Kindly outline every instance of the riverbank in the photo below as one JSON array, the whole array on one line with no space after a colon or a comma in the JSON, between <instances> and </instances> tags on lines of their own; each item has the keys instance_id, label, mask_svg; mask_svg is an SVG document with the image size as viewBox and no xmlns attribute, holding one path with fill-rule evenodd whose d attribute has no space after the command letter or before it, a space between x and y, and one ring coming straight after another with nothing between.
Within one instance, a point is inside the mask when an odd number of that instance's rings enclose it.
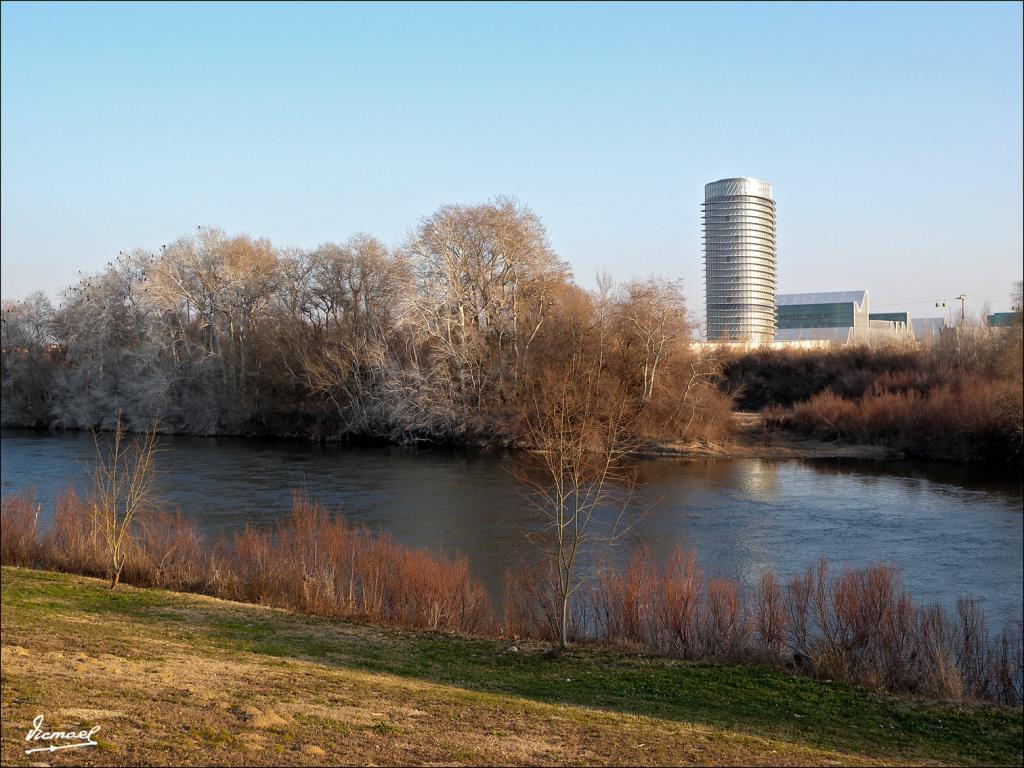
<instances>
[{"instance_id":1,"label":"riverbank","mask_svg":"<svg viewBox=\"0 0 1024 768\"><path fill-rule=\"evenodd\" d=\"M637 457L720 458L805 459L818 458L843 458L888 460L901 458L900 452L881 445L859 444L817 440L788 430L765 431L762 413L734 412L731 437L720 441L707 443L668 441L643 443L633 452ZM464 451L471 454L500 454L527 449L505 440L435 443L398 443L381 438L349 436L343 439L322 440L296 435L236 434L200 434L161 432L162 436L170 438L194 438L199 440L267 443L337 446L349 448L418 447L433 449ZM90 434L84 430L53 430L23 425L6 424L2 428L5 433L37 435L60 434Z\"/></svg>"},{"instance_id":2,"label":"riverbank","mask_svg":"<svg viewBox=\"0 0 1024 768\"><path fill-rule=\"evenodd\" d=\"M718 443L705 444L672 442L645 445L641 453L650 457L665 456L687 458L713 458L806 459L860 459L889 460L902 458L900 452L884 445L838 442L813 439L793 431L767 428L762 414L751 412L733 412L731 434L729 438Z\"/></svg>"},{"instance_id":3,"label":"riverbank","mask_svg":"<svg viewBox=\"0 0 1024 768\"><path fill-rule=\"evenodd\" d=\"M73 751L75 764L406 764L410 763L503 764L1021 764L1022 715L1003 708L949 705L874 695L857 688L793 677L767 669L701 665L583 649L553 661L529 644L509 653L506 643L426 633L390 631L199 596L127 587L111 592L97 579L4 567L2 574L3 694L3 764L38 763L38 757L24 755L24 734L39 713L54 727L100 726L97 747Z\"/></svg>"}]
</instances>

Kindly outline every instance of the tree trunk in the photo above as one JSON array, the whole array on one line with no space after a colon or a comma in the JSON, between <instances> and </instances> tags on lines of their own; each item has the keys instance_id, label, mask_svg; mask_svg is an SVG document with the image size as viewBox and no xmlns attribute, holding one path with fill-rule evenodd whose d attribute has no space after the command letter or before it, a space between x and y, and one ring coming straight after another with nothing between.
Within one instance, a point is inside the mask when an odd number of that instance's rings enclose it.
<instances>
[{"instance_id":1,"label":"tree trunk","mask_svg":"<svg viewBox=\"0 0 1024 768\"><path fill-rule=\"evenodd\" d=\"M557 643L550 653L551 656L558 656L568 648L568 627L569 605L569 595L564 593L561 597L561 617L559 629L559 638Z\"/></svg>"}]
</instances>

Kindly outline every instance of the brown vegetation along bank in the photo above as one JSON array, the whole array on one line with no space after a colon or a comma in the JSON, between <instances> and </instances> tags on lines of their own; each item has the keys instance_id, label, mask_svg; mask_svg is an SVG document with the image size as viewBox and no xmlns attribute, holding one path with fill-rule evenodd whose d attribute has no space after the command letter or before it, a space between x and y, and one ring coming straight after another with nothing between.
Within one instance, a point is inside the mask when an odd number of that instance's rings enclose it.
<instances>
[{"instance_id":1,"label":"brown vegetation along bank","mask_svg":"<svg viewBox=\"0 0 1024 768\"><path fill-rule=\"evenodd\" d=\"M596 362L603 377L629 400L638 437L713 440L728 424L729 399L713 383L718 367L708 354L690 349L692 333L679 281L640 278L615 286L605 279L597 291L583 290L550 246L542 221L523 205L501 198L479 206L445 206L421 221L404 244L392 250L366 234L307 250L276 247L266 240L203 228L155 252L135 250L65 290L56 308L41 294L3 305L0 390L5 424L61 429L111 428L114 412L121 411L130 430L143 430L158 414L162 432L203 435L273 435L325 440L372 438L400 441L506 444L518 440L532 393L582 358Z\"/></svg>"},{"instance_id":2,"label":"brown vegetation along bank","mask_svg":"<svg viewBox=\"0 0 1024 768\"><path fill-rule=\"evenodd\" d=\"M991 329L966 325L946 331L936 345L925 349L886 349L848 348L822 352L769 350L752 352L724 362L721 385L736 395L737 407L762 412L762 428L749 419L739 432L746 437L733 455L740 455L762 442L767 456L805 450L814 455L842 455L840 445L878 446L879 454L970 462L985 462L1019 471L1024 453L1024 342L1021 327ZM818 442L804 446L794 444L793 435ZM784 450L767 450L774 444ZM836 445L831 453L826 444Z\"/></svg>"},{"instance_id":3,"label":"brown vegetation along bank","mask_svg":"<svg viewBox=\"0 0 1024 768\"><path fill-rule=\"evenodd\" d=\"M492 619L488 597L481 583L470 575L465 558L443 558L397 544L390 535L353 525L297 493L291 513L272 530L251 528L209 543L183 515L151 511L132 528L121 579L124 583L216 595L220 597L290 608L312 614L369 621L387 626L469 633L490 631ZM53 523L46 531L40 529L37 506L22 494L2 500L1 562L95 576L109 576L109 551L91 499L83 499L70 490L57 502Z\"/></svg>"},{"instance_id":4,"label":"brown vegetation along bank","mask_svg":"<svg viewBox=\"0 0 1024 768\"><path fill-rule=\"evenodd\" d=\"M883 566L832 573L824 562L783 583L767 572L757 592L747 595L732 581L705 578L692 552L680 551L667 563L655 564L638 551L624 569L597 566L597 578L571 594L569 635L574 642L620 646L691 660L768 665L815 677L940 698L991 700L1021 706L1024 663L1019 623L993 632L973 600L959 600L955 614L914 604L892 568ZM495 617L482 584L470 574L464 558L442 558L396 544L390 537L353 526L299 495L291 514L273 530L249 530L211 542L204 541L191 523L179 516L151 515L134 530L121 582L185 591L280 607L320 616L360 620L386 626L550 641L559 637L560 594L551 571L542 565L508 575L504 618ZM91 503L69 494L59 503L53 526L40 530L36 506L25 496L4 498L0 512L0 562L104 577L108 574L107 556Z\"/></svg>"},{"instance_id":5,"label":"brown vegetation along bank","mask_svg":"<svg viewBox=\"0 0 1024 768\"><path fill-rule=\"evenodd\" d=\"M66 289L55 308L42 293L3 304L0 328L0 395L4 425L56 429L110 429L119 410L130 430L144 430L158 416L163 433L202 435L266 435L321 440L378 440L476 445L522 445L535 396L571 371L594 371L603 400L627 406L630 438L651 445L688 445L704 453L729 441L732 410L768 412L772 427L821 440L882 445L914 456L963 460L1020 460L1022 437L1021 329L995 333L962 327L928 350L850 348L807 352L757 351L743 355L693 348L694 330L679 281L646 277L615 285L603 277L595 290L584 290L551 247L539 216L515 201L499 197L481 206L445 205L421 221L402 245L391 249L366 234L307 250L278 247L263 239L203 227L154 251L134 250Z\"/></svg>"}]
</instances>

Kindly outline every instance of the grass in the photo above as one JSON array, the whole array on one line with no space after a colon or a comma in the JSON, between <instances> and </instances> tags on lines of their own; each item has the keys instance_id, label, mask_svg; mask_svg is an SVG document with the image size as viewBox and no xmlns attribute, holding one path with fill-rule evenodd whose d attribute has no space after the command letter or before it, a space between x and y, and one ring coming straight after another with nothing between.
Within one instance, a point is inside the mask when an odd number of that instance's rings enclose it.
<instances>
[{"instance_id":1,"label":"grass","mask_svg":"<svg viewBox=\"0 0 1024 768\"><path fill-rule=\"evenodd\" d=\"M55 728L101 725L99 749L71 750L46 759L53 764L397 764L420 763L507 764L871 764L876 763L1021 764L1024 733L1020 711L878 696L861 689L796 677L768 669L694 664L581 648L552 661L533 645L508 654L502 642L376 628L192 595L127 587L110 592L100 580L4 567L2 574L2 761L5 766L35 762L23 753L25 733L37 713Z\"/></svg>"}]
</instances>

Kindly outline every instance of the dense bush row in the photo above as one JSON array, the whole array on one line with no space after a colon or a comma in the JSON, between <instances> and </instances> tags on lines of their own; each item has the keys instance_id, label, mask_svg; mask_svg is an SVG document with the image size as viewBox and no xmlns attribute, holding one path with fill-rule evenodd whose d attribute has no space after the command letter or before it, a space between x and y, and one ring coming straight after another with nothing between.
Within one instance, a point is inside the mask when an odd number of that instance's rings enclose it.
<instances>
[{"instance_id":1,"label":"dense bush row","mask_svg":"<svg viewBox=\"0 0 1024 768\"><path fill-rule=\"evenodd\" d=\"M470 576L465 558L441 558L397 544L389 535L354 526L301 495L295 495L291 512L272 530L251 529L207 543L200 536L194 524L179 515L152 512L137 523L121 580L132 585L201 593L229 599L287 608L324 616L363 620L396 627L472 633L490 629L491 606L483 584ZM53 525L43 532L38 525L38 508L26 494L3 499L0 556L2 563L104 577L109 573L109 557L91 501L68 491L57 501Z\"/></svg>"},{"instance_id":2,"label":"dense bush row","mask_svg":"<svg viewBox=\"0 0 1024 768\"><path fill-rule=\"evenodd\" d=\"M915 374L922 370L926 354L915 348L894 348L872 349L866 346L854 346L824 350L783 350L763 349L729 357L724 361L721 385L735 394L736 408L746 411L758 411L771 406L791 406L826 391L844 398L859 397L869 390L881 375Z\"/></svg>"},{"instance_id":3,"label":"dense bush row","mask_svg":"<svg viewBox=\"0 0 1024 768\"><path fill-rule=\"evenodd\" d=\"M925 349L876 349L858 347L821 351L760 350L726 360L721 383L735 397L738 408L764 411L768 429L788 429L821 439L889 445L913 457L992 462L1019 468L1024 451L1024 360L1021 327L993 329L965 326L947 330L936 344Z\"/></svg>"},{"instance_id":4,"label":"dense bush row","mask_svg":"<svg viewBox=\"0 0 1024 768\"><path fill-rule=\"evenodd\" d=\"M705 577L693 551L678 550L663 564L654 564L644 550L633 552L625 568L603 567L590 590L582 590L573 598L573 638L690 660L741 663L785 664L797 672L831 680L851 682L890 692L906 692L941 698L990 700L1020 706L1024 681L1024 649L1019 621L992 636L975 600L961 597L952 616L938 607L917 606L901 587L896 569L881 565L832 573L824 560L782 584L772 572L763 572L758 590L746 596L733 581ZM554 641L557 637L557 602L543 566L509 574L506 581L506 626L515 635Z\"/></svg>"},{"instance_id":5,"label":"dense bush row","mask_svg":"<svg viewBox=\"0 0 1024 768\"><path fill-rule=\"evenodd\" d=\"M1019 468L1022 454L1021 391L1016 383L995 381L975 377L950 385L931 387L923 393L912 389L904 392L881 389L871 391L858 398L846 399L829 392L819 394L791 409L771 408L766 414L768 423L824 439L838 439L860 443L880 443L897 447L910 457L933 458L961 461L984 461Z\"/></svg>"}]
</instances>

